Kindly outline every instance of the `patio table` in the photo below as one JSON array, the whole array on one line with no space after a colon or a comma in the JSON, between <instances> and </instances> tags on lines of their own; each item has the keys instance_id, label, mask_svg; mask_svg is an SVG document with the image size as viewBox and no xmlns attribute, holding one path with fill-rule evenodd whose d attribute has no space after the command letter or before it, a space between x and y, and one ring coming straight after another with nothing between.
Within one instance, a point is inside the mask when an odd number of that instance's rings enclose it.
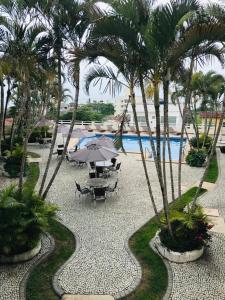
<instances>
[{"instance_id":1,"label":"patio table","mask_svg":"<svg viewBox=\"0 0 225 300\"><path fill-rule=\"evenodd\" d=\"M94 164L98 167L108 168L113 166L113 163L110 161L99 161Z\"/></svg>"},{"instance_id":2,"label":"patio table","mask_svg":"<svg viewBox=\"0 0 225 300\"><path fill-rule=\"evenodd\" d=\"M86 183L87 186L91 187L95 188L93 187L97 187L108 186L109 185L109 181L103 178L89 178Z\"/></svg>"}]
</instances>

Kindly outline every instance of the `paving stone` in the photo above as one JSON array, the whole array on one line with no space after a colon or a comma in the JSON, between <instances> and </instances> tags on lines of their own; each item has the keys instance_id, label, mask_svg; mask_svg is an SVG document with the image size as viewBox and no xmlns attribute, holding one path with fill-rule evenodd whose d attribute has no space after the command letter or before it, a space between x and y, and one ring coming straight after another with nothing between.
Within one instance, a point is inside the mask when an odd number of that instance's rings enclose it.
<instances>
[{"instance_id":1,"label":"paving stone","mask_svg":"<svg viewBox=\"0 0 225 300\"><path fill-rule=\"evenodd\" d=\"M107 295L64 295L62 298L62 300L113 300L115 299L111 296Z\"/></svg>"}]
</instances>

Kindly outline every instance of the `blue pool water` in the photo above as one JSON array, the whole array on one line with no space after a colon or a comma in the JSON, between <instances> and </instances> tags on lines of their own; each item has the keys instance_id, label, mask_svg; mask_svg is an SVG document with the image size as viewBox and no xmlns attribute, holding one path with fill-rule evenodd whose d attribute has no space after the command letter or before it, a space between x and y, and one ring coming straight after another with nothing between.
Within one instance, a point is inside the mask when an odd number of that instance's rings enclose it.
<instances>
[{"instance_id":1,"label":"blue pool water","mask_svg":"<svg viewBox=\"0 0 225 300\"><path fill-rule=\"evenodd\" d=\"M130 135L128 136L124 135L123 138L123 145L126 152L140 152L139 144L138 143L138 139L136 135ZM172 160L178 160L179 158L180 137L176 138L170 138L171 151L172 155ZM96 134L95 136L88 138L82 138L78 146L82 149L83 148L84 148L86 143L97 138L98 138L104 134ZM142 142L144 151L146 148L147 150L145 151L151 151L151 145L150 147L149 137L145 136L142 136ZM111 134L106 134L104 135L113 139L115 135ZM166 158L168 161L168 151L166 146ZM163 144L163 140L161 140L161 149ZM157 139L153 138L155 144L156 144L156 140Z\"/></svg>"}]
</instances>

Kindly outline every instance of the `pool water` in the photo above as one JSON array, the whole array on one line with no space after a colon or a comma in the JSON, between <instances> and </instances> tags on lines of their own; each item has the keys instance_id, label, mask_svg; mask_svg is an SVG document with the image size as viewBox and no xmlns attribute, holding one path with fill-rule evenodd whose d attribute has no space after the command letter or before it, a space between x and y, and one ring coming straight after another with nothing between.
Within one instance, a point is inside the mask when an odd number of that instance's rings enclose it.
<instances>
[{"instance_id":1,"label":"pool water","mask_svg":"<svg viewBox=\"0 0 225 300\"><path fill-rule=\"evenodd\" d=\"M139 144L138 143L138 139L136 135L124 135L122 139L123 139L123 145L126 152L140 152ZM170 138L170 142L171 150L172 160L178 160L179 158L180 139L178 136L177 138L173 137L174 138ZM141 138L144 151L148 154L150 152L152 152L148 136L142 136ZM94 136L89 138L85 138L81 139L79 144L78 145L81 149L84 148L86 143L92 140L94 140L98 138L104 134L97 134ZM111 139L115 138L113 134L105 134L104 136L110 137ZM168 160L169 159L167 145L166 146L166 160ZM162 151L163 141L161 138L161 149ZM154 144L156 145L156 139L153 137Z\"/></svg>"}]
</instances>

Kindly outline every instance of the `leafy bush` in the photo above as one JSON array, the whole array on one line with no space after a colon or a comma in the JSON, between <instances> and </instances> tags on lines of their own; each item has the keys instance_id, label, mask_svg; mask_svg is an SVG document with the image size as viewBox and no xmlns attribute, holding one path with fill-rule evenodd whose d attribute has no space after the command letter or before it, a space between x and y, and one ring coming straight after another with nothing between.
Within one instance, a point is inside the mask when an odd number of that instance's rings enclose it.
<instances>
[{"instance_id":1,"label":"leafy bush","mask_svg":"<svg viewBox=\"0 0 225 300\"><path fill-rule=\"evenodd\" d=\"M212 138L210 136L206 136L206 138L204 134L202 134L199 138L199 144L197 143L197 139L198 138L194 137L190 139L190 144L193 148L197 148L199 146L200 149L204 147L203 146L208 150L209 150L212 144Z\"/></svg>"},{"instance_id":2,"label":"leafy bush","mask_svg":"<svg viewBox=\"0 0 225 300\"><path fill-rule=\"evenodd\" d=\"M159 235L161 240L162 244L171 250L179 252L182 252L195 250L207 245L207 242L212 238L208 232L213 226L208 224L207 216L203 214L201 207L197 207L194 212L183 212L173 211L170 216L170 220L173 234L175 238L172 238L166 225L161 231Z\"/></svg>"},{"instance_id":3,"label":"leafy bush","mask_svg":"<svg viewBox=\"0 0 225 300\"><path fill-rule=\"evenodd\" d=\"M5 171L8 173L11 178L14 178L19 176L21 165L23 154L23 150L21 146L17 144L15 147L15 149L11 151L6 151L6 156L7 158L5 163L4 166ZM27 161L25 163L25 168L24 175L26 176L28 174L29 168Z\"/></svg>"},{"instance_id":4,"label":"leafy bush","mask_svg":"<svg viewBox=\"0 0 225 300\"><path fill-rule=\"evenodd\" d=\"M202 167L205 162L207 155L206 151L202 149L199 150L195 149L191 149L186 157L186 160L187 164L193 167Z\"/></svg>"},{"instance_id":5,"label":"leafy bush","mask_svg":"<svg viewBox=\"0 0 225 300\"><path fill-rule=\"evenodd\" d=\"M29 143L33 143L37 142L38 139L48 137L46 138L51 138L53 133L49 132L49 128L48 126L44 126L42 127L38 127L34 128L34 129L30 136L28 141Z\"/></svg>"},{"instance_id":6,"label":"leafy bush","mask_svg":"<svg viewBox=\"0 0 225 300\"><path fill-rule=\"evenodd\" d=\"M1 150L4 155L6 152L6 151L10 150L10 138L6 138L6 139L2 141L1 146ZM21 145L23 142L22 137L16 137L14 140L13 148L15 148L16 145L19 144Z\"/></svg>"},{"instance_id":7,"label":"leafy bush","mask_svg":"<svg viewBox=\"0 0 225 300\"><path fill-rule=\"evenodd\" d=\"M12 255L21 253L30 250L36 246L40 238L40 234L46 230L50 220L54 219L57 210L56 206L49 204L44 201L30 189L24 189L21 196L14 186L12 186L0 192L0 255Z\"/></svg>"}]
</instances>

